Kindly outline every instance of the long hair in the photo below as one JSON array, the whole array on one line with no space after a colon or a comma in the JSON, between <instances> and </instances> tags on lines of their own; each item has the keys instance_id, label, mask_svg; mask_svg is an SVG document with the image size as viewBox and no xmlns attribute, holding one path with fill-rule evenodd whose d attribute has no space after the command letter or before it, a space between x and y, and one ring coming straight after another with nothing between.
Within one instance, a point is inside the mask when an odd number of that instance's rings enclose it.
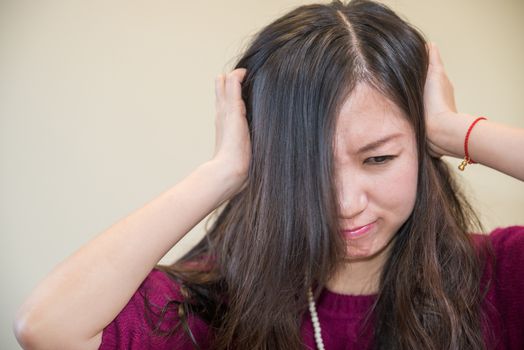
<instances>
[{"instance_id":1,"label":"long hair","mask_svg":"<svg viewBox=\"0 0 524 350\"><path fill-rule=\"evenodd\" d=\"M302 317L307 310L307 289L312 286L317 297L345 256L346 245L338 230L339 214L333 162L333 141L336 118L344 101L359 81L370 84L398 106L405 114L415 133L418 153L418 177L416 202L412 213L396 234L381 275L378 296L372 309L374 322L366 325L373 328L374 349L483 349L481 304L483 295L480 285L484 259L476 250L468 232L484 230L444 161L429 156L424 119L423 94L428 65L424 36L385 5L367 0L355 0L346 4L338 2L300 6L260 30L235 66L248 69L242 87L252 145L252 156L247 181L244 188L216 211L217 216L203 240L171 266L157 266L180 284L185 300L168 303L167 307L177 307L183 328L199 348L186 321L189 314L196 314L209 324L214 334L213 349L277 349L296 350L303 348L300 331Z\"/></svg>"}]
</instances>

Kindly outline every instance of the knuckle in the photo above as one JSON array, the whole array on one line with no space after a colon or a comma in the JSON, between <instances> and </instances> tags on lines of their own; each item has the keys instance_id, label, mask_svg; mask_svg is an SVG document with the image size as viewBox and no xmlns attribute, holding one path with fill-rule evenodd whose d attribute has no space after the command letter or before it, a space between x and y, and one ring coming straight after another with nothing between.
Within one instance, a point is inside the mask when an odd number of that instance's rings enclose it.
<instances>
[{"instance_id":1,"label":"knuckle","mask_svg":"<svg viewBox=\"0 0 524 350\"><path fill-rule=\"evenodd\" d=\"M236 75L234 71L233 71L229 73L228 74L227 78L229 82L234 82L236 79Z\"/></svg>"}]
</instances>

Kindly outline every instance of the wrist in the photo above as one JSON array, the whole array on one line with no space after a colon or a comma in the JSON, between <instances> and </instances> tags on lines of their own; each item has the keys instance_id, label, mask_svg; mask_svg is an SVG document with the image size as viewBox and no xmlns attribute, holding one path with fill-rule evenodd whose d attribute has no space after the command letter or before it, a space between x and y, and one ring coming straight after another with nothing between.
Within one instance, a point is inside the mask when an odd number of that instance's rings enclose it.
<instances>
[{"instance_id":1,"label":"wrist","mask_svg":"<svg viewBox=\"0 0 524 350\"><path fill-rule=\"evenodd\" d=\"M459 158L464 158L464 142L468 129L477 117L464 113L460 113L450 112L448 113L444 113L438 116L438 122L435 127L434 134L436 137L435 143L446 153L443 155Z\"/></svg>"},{"instance_id":2,"label":"wrist","mask_svg":"<svg viewBox=\"0 0 524 350\"><path fill-rule=\"evenodd\" d=\"M243 174L241 174L235 169L227 164L216 159L212 159L207 161L199 166L200 171L204 172L211 176L222 189L223 193L222 197L222 201L228 199L238 192L244 183L246 178Z\"/></svg>"}]
</instances>

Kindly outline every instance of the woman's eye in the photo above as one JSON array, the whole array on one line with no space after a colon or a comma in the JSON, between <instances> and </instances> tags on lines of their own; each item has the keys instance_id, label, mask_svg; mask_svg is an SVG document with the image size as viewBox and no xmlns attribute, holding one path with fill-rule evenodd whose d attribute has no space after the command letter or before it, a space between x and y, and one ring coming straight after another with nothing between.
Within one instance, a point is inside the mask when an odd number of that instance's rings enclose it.
<instances>
[{"instance_id":1,"label":"woman's eye","mask_svg":"<svg viewBox=\"0 0 524 350\"><path fill-rule=\"evenodd\" d=\"M386 163L390 160L396 157L397 156L390 155L386 155L384 156L380 156L367 158L365 161L365 163L373 164L377 164L377 165Z\"/></svg>"}]
</instances>

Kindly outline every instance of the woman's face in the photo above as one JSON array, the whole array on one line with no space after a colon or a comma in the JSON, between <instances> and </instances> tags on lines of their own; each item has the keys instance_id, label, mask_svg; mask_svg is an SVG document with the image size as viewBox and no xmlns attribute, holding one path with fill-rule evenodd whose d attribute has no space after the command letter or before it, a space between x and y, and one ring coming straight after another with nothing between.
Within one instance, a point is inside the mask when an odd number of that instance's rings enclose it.
<instances>
[{"instance_id":1,"label":"woman's face","mask_svg":"<svg viewBox=\"0 0 524 350\"><path fill-rule=\"evenodd\" d=\"M348 99L344 103L337 120L335 140L335 161L336 183L341 216L339 220L340 229L347 242L347 259L355 261L377 256L411 214L416 199L418 163L415 134L399 108L382 95L364 83L359 83Z\"/></svg>"}]
</instances>

